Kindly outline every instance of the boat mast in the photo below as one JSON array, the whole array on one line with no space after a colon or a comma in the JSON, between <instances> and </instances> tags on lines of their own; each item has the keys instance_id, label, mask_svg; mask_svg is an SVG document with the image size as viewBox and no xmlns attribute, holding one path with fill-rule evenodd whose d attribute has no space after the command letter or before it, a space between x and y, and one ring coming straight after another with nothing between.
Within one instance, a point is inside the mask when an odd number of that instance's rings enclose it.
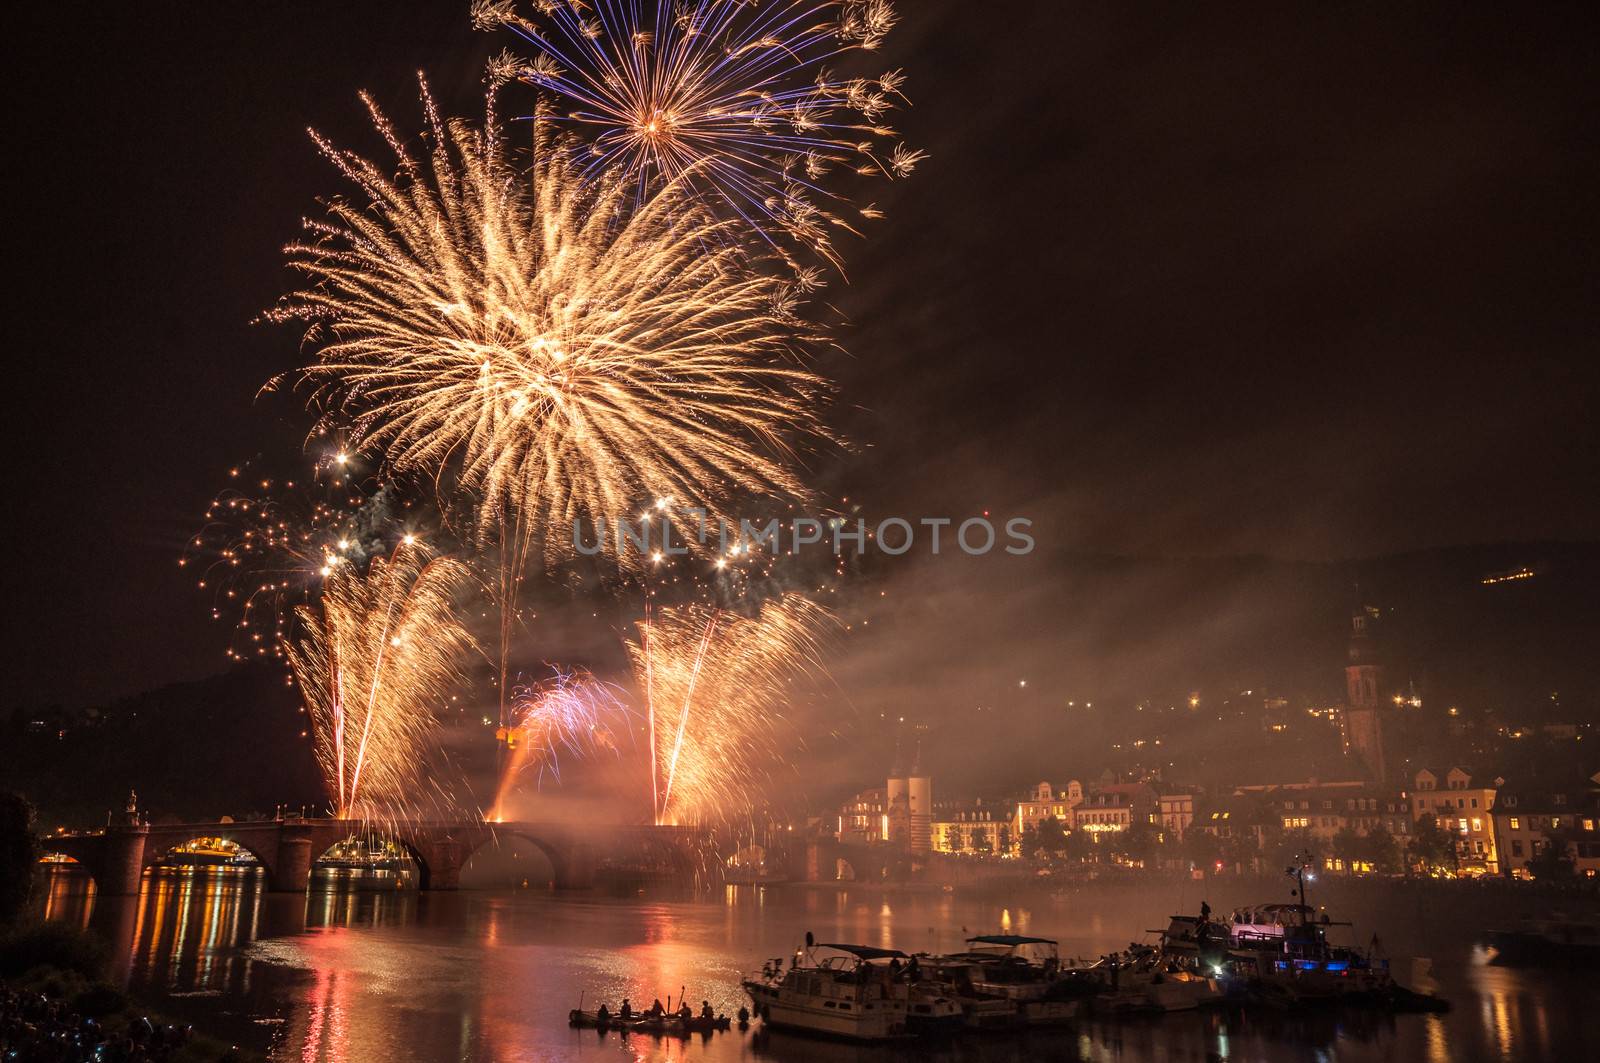
<instances>
[{"instance_id":1,"label":"boat mast","mask_svg":"<svg viewBox=\"0 0 1600 1063\"><path fill-rule=\"evenodd\" d=\"M1286 874L1296 878L1298 902L1301 908L1302 925L1308 925L1309 921L1310 906L1306 890L1306 871L1312 859L1309 850L1303 850L1294 857L1295 864L1286 869Z\"/></svg>"}]
</instances>

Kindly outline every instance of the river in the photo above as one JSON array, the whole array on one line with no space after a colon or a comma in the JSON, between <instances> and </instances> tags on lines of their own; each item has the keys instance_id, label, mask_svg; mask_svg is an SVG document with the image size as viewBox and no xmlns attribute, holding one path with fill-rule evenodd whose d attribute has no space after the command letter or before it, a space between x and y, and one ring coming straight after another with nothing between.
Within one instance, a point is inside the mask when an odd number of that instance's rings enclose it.
<instances>
[{"instance_id":1,"label":"river","mask_svg":"<svg viewBox=\"0 0 1600 1063\"><path fill-rule=\"evenodd\" d=\"M819 1043L753 1028L683 1041L572 1030L565 1021L570 1008L630 997L636 1009L682 993L732 1015L743 1002L738 980L768 958L789 955L804 937L923 950L952 950L967 932L1032 933L1059 939L1063 956L1098 954L1145 938L1173 910L1198 908L1200 887L1162 885L1006 899L939 892L888 892L861 887L741 886L695 897L661 893L567 895L529 889L430 893L317 882L307 896L265 893L256 874L216 868L153 871L140 898L97 898L87 877L53 868L44 886L47 916L97 928L113 941L119 976L150 1005L280 1060L379 1063L406 1061L691 1060L912 1060L926 1061L1119 1060L1518 1060L1600 1058L1600 979L1594 974L1495 967L1473 940L1473 928L1513 914L1501 895L1464 885L1333 887L1320 901L1380 939L1401 982L1452 1000L1449 1014L1391 1016L1349 1011L1301 1014L1207 1011L1131 1021L1089 1020L1068 1031L889 1050ZM1262 900L1264 885L1221 882L1207 889L1213 909Z\"/></svg>"}]
</instances>

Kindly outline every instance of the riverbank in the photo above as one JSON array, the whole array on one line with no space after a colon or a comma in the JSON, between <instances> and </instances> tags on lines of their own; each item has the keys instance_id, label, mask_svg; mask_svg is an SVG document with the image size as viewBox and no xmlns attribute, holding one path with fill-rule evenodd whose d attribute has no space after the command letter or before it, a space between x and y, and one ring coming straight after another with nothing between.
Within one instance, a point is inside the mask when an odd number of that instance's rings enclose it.
<instances>
[{"instance_id":1,"label":"riverbank","mask_svg":"<svg viewBox=\"0 0 1600 1063\"><path fill-rule=\"evenodd\" d=\"M109 951L103 941L90 932L50 922L26 923L0 935L0 1059L92 1060L116 1063L243 1063L261 1058L237 1046L208 1036L141 1005L106 978Z\"/></svg>"}]
</instances>

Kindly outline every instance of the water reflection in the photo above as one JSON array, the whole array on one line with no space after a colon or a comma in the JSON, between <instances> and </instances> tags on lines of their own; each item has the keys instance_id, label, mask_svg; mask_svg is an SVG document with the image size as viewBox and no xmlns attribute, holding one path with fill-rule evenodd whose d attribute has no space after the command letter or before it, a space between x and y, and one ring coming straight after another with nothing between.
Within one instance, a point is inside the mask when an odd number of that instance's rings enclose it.
<instances>
[{"instance_id":1,"label":"water reflection","mask_svg":"<svg viewBox=\"0 0 1600 1063\"><path fill-rule=\"evenodd\" d=\"M809 929L821 940L847 940L931 951L952 951L965 935L1011 929L1060 937L1063 954L1090 954L1120 946L1159 920L1170 900L1154 891L990 902L942 893L889 893L864 887L797 888L732 885L707 897L556 895L532 891L428 893L321 878L307 895L267 893L262 874L230 868L161 869L148 874L139 898L99 897L85 875L52 868L41 894L48 917L94 928L113 942L123 978L139 993L164 998L168 1011L283 1060L379 1063L412 1059L541 1060L600 1054L634 1061L915 1060L919 1063L1017 1063L1022 1060L1314 1060L1598 1058L1600 1041L1589 1011L1600 983L1591 972L1540 973L1494 967L1442 923L1420 945L1433 952L1433 962L1396 961L1402 980L1455 1001L1449 1015L1391 1016L1359 1011L1192 1013L1138 1021L1087 1020L1072 1030L891 1052L826 1045L755 1029L683 1041L570 1030L564 1020L570 1008L628 997L639 1008L685 996L731 1015L743 1001L738 980L768 957L788 956ZM1391 938L1384 909L1353 915Z\"/></svg>"},{"instance_id":2,"label":"water reflection","mask_svg":"<svg viewBox=\"0 0 1600 1063\"><path fill-rule=\"evenodd\" d=\"M63 922L81 929L88 926L96 889L93 879L89 875L80 872L72 865L52 865L46 870L43 914L45 919Z\"/></svg>"}]
</instances>

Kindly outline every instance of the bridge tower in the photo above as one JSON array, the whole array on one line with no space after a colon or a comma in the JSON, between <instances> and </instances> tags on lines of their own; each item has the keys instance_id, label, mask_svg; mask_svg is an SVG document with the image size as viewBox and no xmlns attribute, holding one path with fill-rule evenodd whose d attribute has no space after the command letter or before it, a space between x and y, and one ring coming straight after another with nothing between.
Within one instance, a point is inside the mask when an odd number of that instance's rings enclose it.
<instances>
[{"instance_id":1,"label":"bridge tower","mask_svg":"<svg viewBox=\"0 0 1600 1063\"><path fill-rule=\"evenodd\" d=\"M921 738L917 737L911 766L907 778L908 832L909 849L914 853L926 853L931 851L932 796L930 775L923 767L921 756Z\"/></svg>"},{"instance_id":2,"label":"bridge tower","mask_svg":"<svg viewBox=\"0 0 1600 1063\"><path fill-rule=\"evenodd\" d=\"M886 827L885 840L894 844L904 846L908 844L911 826L910 815L909 775L904 755L903 743L897 736L895 758L886 783L885 798Z\"/></svg>"},{"instance_id":3,"label":"bridge tower","mask_svg":"<svg viewBox=\"0 0 1600 1063\"><path fill-rule=\"evenodd\" d=\"M139 894L144 868L144 857L149 828L140 818L135 791L130 791L128 802L123 815L107 825L101 850L99 866L95 873L96 885L100 892L109 896L130 896Z\"/></svg>"}]
</instances>

